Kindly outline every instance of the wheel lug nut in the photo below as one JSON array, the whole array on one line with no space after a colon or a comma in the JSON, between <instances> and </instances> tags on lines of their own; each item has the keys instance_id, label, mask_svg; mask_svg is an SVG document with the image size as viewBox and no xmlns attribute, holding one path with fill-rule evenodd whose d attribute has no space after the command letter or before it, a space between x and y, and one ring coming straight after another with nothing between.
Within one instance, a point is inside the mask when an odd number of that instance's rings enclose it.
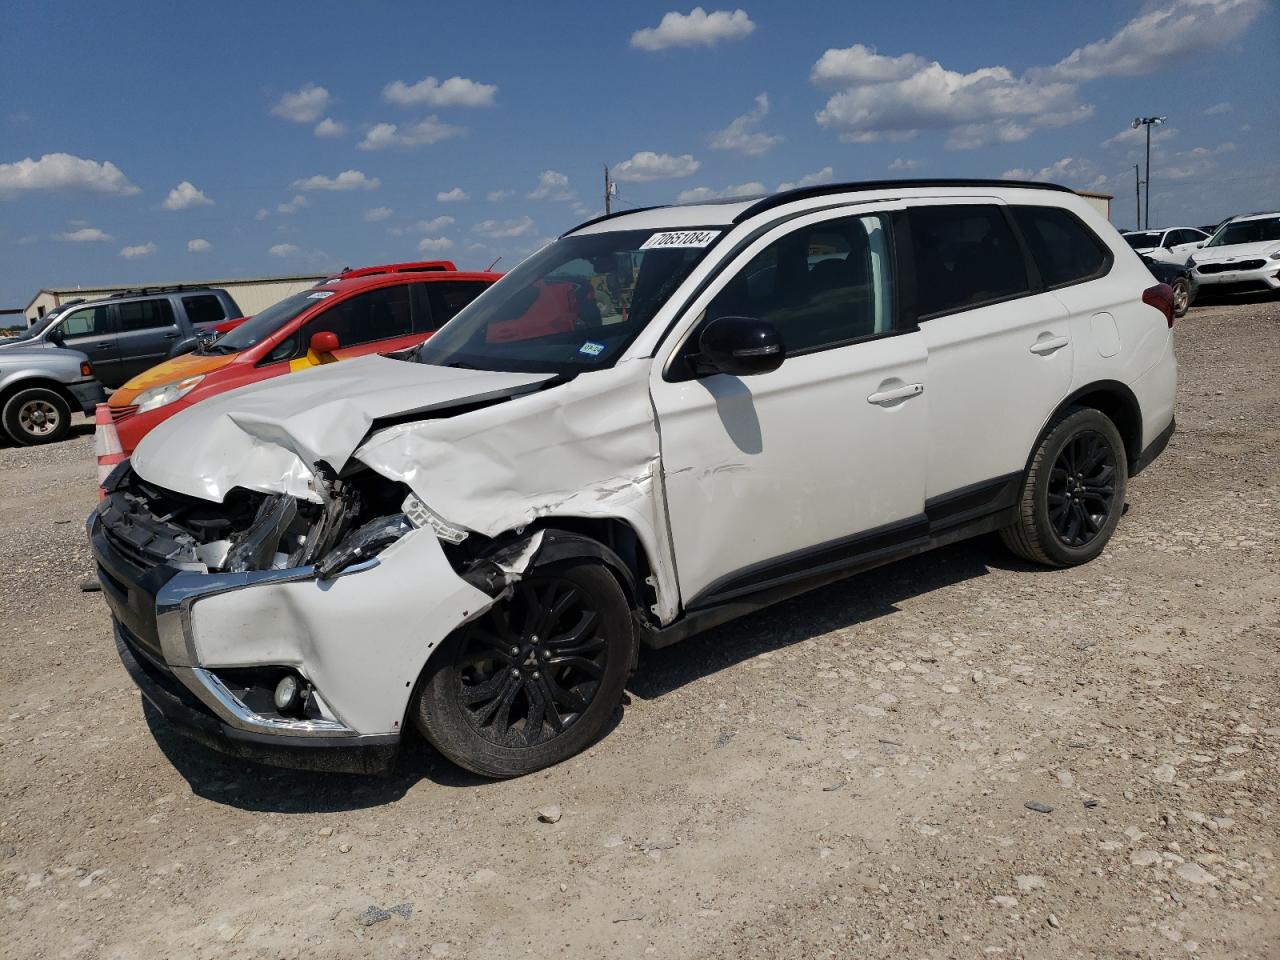
<instances>
[{"instance_id":1,"label":"wheel lug nut","mask_svg":"<svg viewBox=\"0 0 1280 960\"><path fill-rule=\"evenodd\" d=\"M513 668L511 672L513 677L518 678L521 676L521 671L517 668Z\"/></svg>"},{"instance_id":2,"label":"wheel lug nut","mask_svg":"<svg viewBox=\"0 0 1280 960\"><path fill-rule=\"evenodd\" d=\"M537 670L532 673L532 679L536 680L540 679L540 674Z\"/></svg>"},{"instance_id":3,"label":"wheel lug nut","mask_svg":"<svg viewBox=\"0 0 1280 960\"><path fill-rule=\"evenodd\" d=\"M519 654L519 647L515 646L511 646L510 651L511 655L515 656Z\"/></svg>"}]
</instances>

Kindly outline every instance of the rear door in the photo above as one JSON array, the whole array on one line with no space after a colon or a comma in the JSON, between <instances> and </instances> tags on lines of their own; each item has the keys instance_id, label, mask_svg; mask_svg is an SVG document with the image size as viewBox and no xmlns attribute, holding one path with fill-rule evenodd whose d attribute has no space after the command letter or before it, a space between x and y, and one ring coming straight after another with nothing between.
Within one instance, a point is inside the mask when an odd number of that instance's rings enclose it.
<instances>
[{"instance_id":1,"label":"rear door","mask_svg":"<svg viewBox=\"0 0 1280 960\"><path fill-rule=\"evenodd\" d=\"M118 332L118 344L122 382L164 361L180 334L173 306L168 297L156 297L148 299L117 302L114 306L115 320Z\"/></svg>"},{"instance_id":2,"label":"rear door","mask_svg":"<svg viewBox=\"0 0 1280 960\"><path fill-rule=\"evenodd\" d=\"M220 297L212 293L182 295L180 299L187 319L193 328L193 332L200 336L209 336L213 334L215 325L228 318Z\"/></svg>"},{"instance_id":3,"label":"rear door","mask_svg":"<svg viewBox=\"0 0 1280 960\"><path fill-rule=\"evenodd\" d=\"M80 351L88 356L99 381L106 387L119 387L128 377L121 374L120 361L111 304L100 304L75 310L58 322L56 329L60 332L66 347Z\"/></svg>"},{"instance_id":4,"label":"rear door","mask_svg":"<svg viewBox=\"0 0 1280 960\"><path fill-rule=\"evenodd\" d=\"M909 206L910 254L914 267L914 311L926 345L929 419L928 496L938 509L959 491L979 497L989 484L993 496L1024 470L1029 453L1047 417L1068 392L1072 374L1072 349L1067 308L1030 273L1024 252L1001 203L994 199L950 201L938 199Z\"/></svg>"}]
</instances>

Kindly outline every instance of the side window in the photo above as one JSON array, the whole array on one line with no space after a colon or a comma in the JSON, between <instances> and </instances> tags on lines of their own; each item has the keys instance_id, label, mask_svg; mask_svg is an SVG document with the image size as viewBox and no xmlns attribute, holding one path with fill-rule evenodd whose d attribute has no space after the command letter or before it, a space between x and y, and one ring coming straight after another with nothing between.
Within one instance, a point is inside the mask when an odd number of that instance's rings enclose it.
<instances>
[{"instance_id":1,"label":"side window","mask_svg":"<svg viewBox=\"0 0 1280 960\"><path fill-rule=\"evenodd\" d=\"M414 324L415 332L429 332L437 329L452 318L480 294L490 284L474 281L442 281L418 285L425 290L429 304L429 311L419 311L415 308Z\"/></svg>"},{"instance_id":2,"label":"side window","mask_svg":"<svg viewBox=\"0 0 1280 960\"><path fill-rule=\"evenodd\" d=\"M911 208L908 213L915 265L917 308L920 319L1014 297L1030 291L1023 254L999 207L992 205L938 205Z\"/></svg>"},{"instance_id":3,"label":"side window","mask_svg":"<svg viewBox=\"0 0 1280 960\"><path fill-rule=\"evenodd\" d=\"M167 298L126 302L117 304L117 315L121 333L126 333L175 326L175 320L172 306Z\"/></svg>"},{"instance_id":4,"label":"side window","mask_svg":"<svg viewBox=\"0 0 1280 960\"><path fill-rule=\"evenodd\" d=\"M182 302L188 319L194 324L218 323L224 319L226 315L221 302L216 295L205 294L182 297Z\"/></svg>"},{"instance_id":5,"label":"side window","mask_svg":"<svg viewBox=\"0 0 1280 960\"><path fill-rule=\"evenodd\" d=\"M731 279L706 309L707 319L729 316L747 316L770 320L779 328L789 355L816 350L891 331L893 319L891 263L887 223L881 216L873 215L823 222L793 232L768 245Z\"/></svg>"},{"instance_id":6,"label":"side window","mask_svg":"<svg viewBox=\"0 0 1280 960\"><path fill-rule=\"evenodd\" d=\"M332 332L337 336L340 346L344 348L410 334L413 330L410 287L406 284L397 284L354 296L333 306L309 322L303 329L303 337L296 355L304 355L311 338L317 332Z\"/></svg>"},{"instance_id":7,"label":"side window","mask_svg":"<svg viewBox=\"0 0 1280 960\"><path fill-rule=\"evenodd\" d=\"M109 306L101 305L74 311L59 323L57 328L67 341L112 333L109 316Z\"/></svg>"},{"instance_id":8,"label":"side window","mask_svg":"<svg viewBox=\"0 0 1280 960\"><path fill-rule=\"evenodd\" d=\"M1088 279L1105 273L1111 260L1109 249L1076 217L1061 208L1032 206L1010 206L1010 211L1030 250L1045 286L1052 288Z\"/></svg>"}]
</instances>

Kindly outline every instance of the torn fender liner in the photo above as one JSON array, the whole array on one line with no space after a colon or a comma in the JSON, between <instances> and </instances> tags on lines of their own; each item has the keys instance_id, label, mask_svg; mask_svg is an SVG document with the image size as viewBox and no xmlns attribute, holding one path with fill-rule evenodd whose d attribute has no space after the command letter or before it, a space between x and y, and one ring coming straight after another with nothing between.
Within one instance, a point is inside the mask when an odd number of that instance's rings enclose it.
<instances>
[{"instance_id":1,"label":"torn fender liner","mask_svg":"<svg viewBox=\"0 0 1280 960\"><path fill-rule=\"evenodd\" d=\"M410 413L424 413L509 397L533 390L551 378L551 374L523 374L455 369L369 356L273 379L206 399L160 424L144 438L132 457L133 469L145 480L169 490L219 502L235 487L266 493L281 493L319 503L325 499L313 471L320 462L340 471L375 420Z\"/></svg>"},{"instance_id":2,"label":"torn fender liner","mask_svg":"<svg viewBox=\"0 0 1280 960\"><path fill-rule=\"evenodd\" d=\"M658 479L659 439L649 392L649 361L625 362L610 370L585 373L553 389L523 396L516 402L480 409L458 417L428 419L381 429L356 451L355 457L388 478L405 482L421 500L445 520L490 536L521 529L540 518L549 516L621 519L635 530L653 566L659 620L666 622L674 616L679 600L667 534L662 485Z\"/></svg>"}]
</instances>

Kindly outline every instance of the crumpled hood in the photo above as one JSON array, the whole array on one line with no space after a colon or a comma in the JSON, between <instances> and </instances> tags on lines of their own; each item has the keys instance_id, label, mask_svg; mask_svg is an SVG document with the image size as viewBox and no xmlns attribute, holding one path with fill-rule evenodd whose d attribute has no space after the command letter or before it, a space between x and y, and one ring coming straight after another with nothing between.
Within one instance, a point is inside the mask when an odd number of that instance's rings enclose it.
<instances>
[{"instance_id":1,"label":"crumpled hood","mask_svg":"<svg viewBox=\"0 0 1280 960\"><path fill-rule=\"evenodd\" d=\"M1244 258L1265 257L1280 250L1280 241L1273 241L1233 244L1215 247L1205 247L1195 250L1192 254L1197 264L1208 262L1239 259Z\"/></svg>"},{"instance_id":2,"label":"crumpled hood","mask_svg":"<svg viewBox=\"0 0 1280 960\"><path fill-rule=\"evenodd\" d=\"M534 391L552 375L463 370L369 356L296 373L211 397L162 422L144 438L131 458L133 469L146 480L173 491L219 502L235 487L269 493L279 492L321 503L312 468L323 461L336 471L344 466L375 420L404 414L421 413Z\"/></svg>"}]
</instances>

